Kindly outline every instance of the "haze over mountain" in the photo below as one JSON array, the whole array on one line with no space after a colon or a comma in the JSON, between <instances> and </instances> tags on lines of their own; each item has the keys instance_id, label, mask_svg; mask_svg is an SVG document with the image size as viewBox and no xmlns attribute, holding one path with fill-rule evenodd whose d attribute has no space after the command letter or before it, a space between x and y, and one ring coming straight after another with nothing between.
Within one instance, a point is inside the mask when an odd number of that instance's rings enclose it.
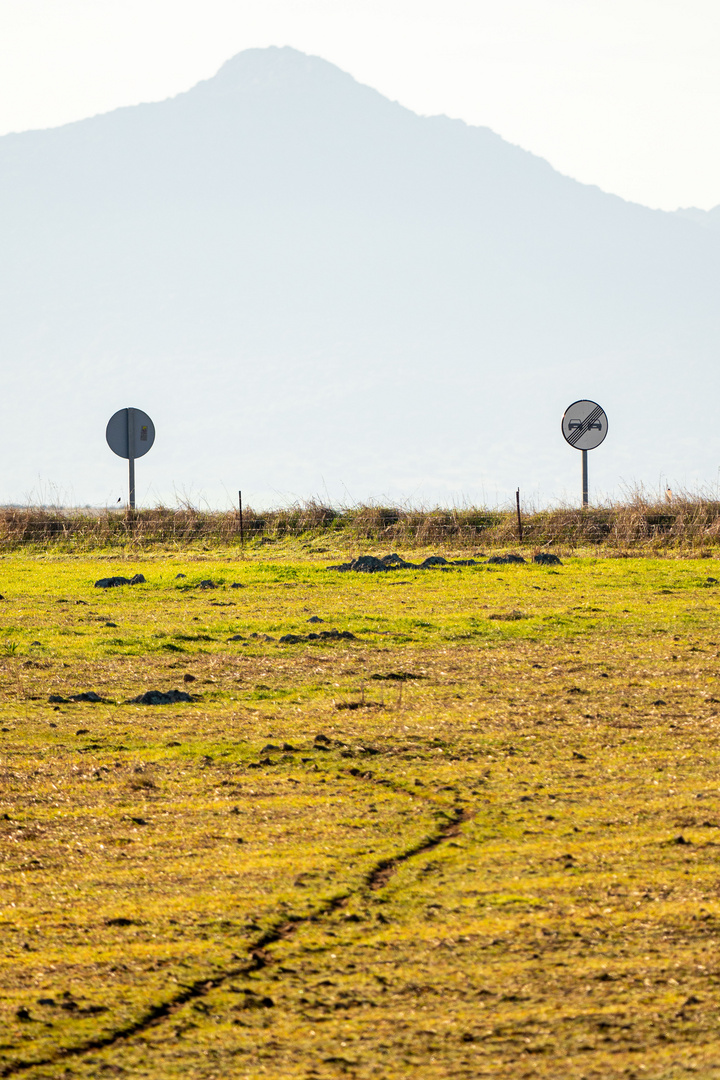
<instances>
[{"instance_id":1,"label":"haze over mountain","mask_svg":"<svg viewBox=\"0 0 720 1080\"><path fill-rule=\"evenodd\" d=\"M720 206L717 206L708 211L696 207L682 208L676 212L680 215L689 218L709 228L720 229Z\"/></svg>"},{"instance_id":2,"label":"haze over mountain","mask_svg":"<svg viewBox=\"0 0 720 1080\"><path fill-rule=\"evenodd\" d=\"M240 488L258 506L316 495L331 500L503 501L517 485L540 501L578 493L580 456L560 438L560 414L576 398L595 398L609 413L607 441L590 455L593 490L617 491L624 482L716 483L720 461L720 437L705 403L718 397L720 233L689 212L671 214L646 209L559 175L547 163L483 129L443 117L419 117L323 61L286 48L250 49L227 62L215 77L166 102L127 108L59 128L0 138L0 277L4 302L0 330L3 394L1 501L56 497L76 503L111 503L126 490L125 465L104 445L105 422L116 409L135 404L153 416L157 444L138 465L138 495L147 503L180 495L226 506Z\"/></svg>"}]
</instances>

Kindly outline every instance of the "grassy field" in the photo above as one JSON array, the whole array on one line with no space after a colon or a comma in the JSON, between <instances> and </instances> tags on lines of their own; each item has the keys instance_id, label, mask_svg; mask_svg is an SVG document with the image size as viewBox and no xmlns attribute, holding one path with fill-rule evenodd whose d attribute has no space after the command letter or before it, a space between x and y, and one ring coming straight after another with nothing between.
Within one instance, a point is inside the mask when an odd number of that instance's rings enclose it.
<instances>
[{"instance_id":1,"label":"grassy field","mask_svg":"<svg viewBox=\"0 0 720 1080\"><path fill-rule=\"evenodd\" d=\"M720 573L715 559L566 557L561 566L483 565L368 575L327 570L342 554L287 543L240 558L236 551L96 555L12 554L0 558L0 842L1 856L0 1077L297 1078L371 1077L626 1078L720 1077L719 859ZM132 701L148 690L191 694L190 702L150 705ZM100 577L139 573L147 583L104 590L92 586ZM354 637L306 638L333 629ZM101 700L70 700L89 691Z\"/></svg>"}]
</instances>

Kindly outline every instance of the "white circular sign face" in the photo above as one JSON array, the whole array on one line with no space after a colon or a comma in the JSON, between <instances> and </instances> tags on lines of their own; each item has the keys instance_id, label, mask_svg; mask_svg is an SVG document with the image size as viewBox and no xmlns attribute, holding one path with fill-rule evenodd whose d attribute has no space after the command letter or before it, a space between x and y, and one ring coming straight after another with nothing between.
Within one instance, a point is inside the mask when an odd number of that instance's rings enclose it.
<instances>
[{"instance_id":1,"label":"white circular sign face","mask_svg":"<svg viewBox=\"0 0 720 1080\"><path fill-rule=\"evenodd\" d=\"M134 408L120 409L113 415L107 424L106 433L106 441L116 455L126 458L130 458L129 447L133 447L133 457L138 458L147 453L153 444L155 436L154 424L148 415L139 409Z\"/></svg>"},{"instance_id":2,"label":"white circular sign face","mask_svg":"<svg viewBox=\"0 0 720 1080\"><path fill-rule=\"evenodd\" d=\"M562 419L562 433L567 442L572 446L580 450L591 450L600 445L606 437L608 429L608 421L604 410L595 402L588 400L581 400L575 402L567 408Z\"/></svg>"}]
</instances>

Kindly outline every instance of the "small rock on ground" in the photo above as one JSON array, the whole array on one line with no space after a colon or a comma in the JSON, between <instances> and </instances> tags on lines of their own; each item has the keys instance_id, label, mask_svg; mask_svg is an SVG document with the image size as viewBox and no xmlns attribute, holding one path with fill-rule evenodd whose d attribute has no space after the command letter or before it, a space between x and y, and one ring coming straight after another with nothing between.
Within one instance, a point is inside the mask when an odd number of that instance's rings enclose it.
<instances>
[{"instance_id":1,"label":"small rock on ground","mask_svg":"<svg viewBox=\"0 0 720 1080\"><path fill-rule=\"evenodd\" d=\"M90 691L72 695L66 698L61 695L55 694L49 696L48 703L58 703L83 702L102 703L104 699L94 692Z\"/></svg>"},{"instance_id":2,"label":"small rock on ground","mask_svg":"<svg viewBox=\"0 0 720 1080\"><path fill-rule=\"evenodd\" d=\"M430 556L421 563L408 562L394 552L380 558L370 555L360 556L350 562L332 566L327 568L343 572L350 571L368 573L384 572L399 569L420 569L424 570L436 567L467 566L476 565L476 561L472 559L460 560L452 562L441 556Z\"/></svg>"},{"instance_id":3,"label":"small rock on ground","mask_svg":"<svg viewBox=\"0 0 720 1080\"><path fill-rule=\"evenodd\" d=\"M279 640L282 643L286 643L290 644L313 641L324 640L356 640L355 635L348 631L340 631L334 629L327 631L321 631L318 633L310 633L306 635L288 634L282 636Z\"/></svg>"},{"instance_id":4,"label":"small rock on ground","mask_svg":"<svg viewBox=\"0 0 720 1080\"><path fill-rule=\"evenodd\" d=\"M155 690L150 690L130 700L132 703L151 705L161 705L172 704L180 702L192 702L192 697L184 691L172 690L165 692Z\"/></svg>"},{"instance_id":5,"label":"small rock on ground","mask_svg":"<svg viewBox=\"0 0 720 1080\"><path fill-rule=\"evenodd\" d=\"M95 582L94 587L99 588L109 588L127 585L133 585L147 582L142 574L136 574L130 579L119 576L103 578Z\"/></svg>"}]
</instances>

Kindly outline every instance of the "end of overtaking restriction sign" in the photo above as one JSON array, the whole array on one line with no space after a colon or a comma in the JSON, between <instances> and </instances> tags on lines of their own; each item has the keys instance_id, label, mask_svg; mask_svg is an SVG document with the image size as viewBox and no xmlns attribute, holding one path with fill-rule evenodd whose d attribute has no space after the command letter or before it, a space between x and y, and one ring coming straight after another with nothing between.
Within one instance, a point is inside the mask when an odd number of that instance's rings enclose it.
<instances>
[{"instance_id":1,"label":"end of overtaking restriction sign","mask_svg":"<svg viewBox=\"0 0 720 1080\"><path fill-rule=\"evenodd\" d=\"M586 451L598 447L606 437L608 429L608 421L604 410L595 402L588 400L580 400L575 402L566 409L562 419L562 433L567 442L576 449Z\"/></svg>"}]
</instances>

